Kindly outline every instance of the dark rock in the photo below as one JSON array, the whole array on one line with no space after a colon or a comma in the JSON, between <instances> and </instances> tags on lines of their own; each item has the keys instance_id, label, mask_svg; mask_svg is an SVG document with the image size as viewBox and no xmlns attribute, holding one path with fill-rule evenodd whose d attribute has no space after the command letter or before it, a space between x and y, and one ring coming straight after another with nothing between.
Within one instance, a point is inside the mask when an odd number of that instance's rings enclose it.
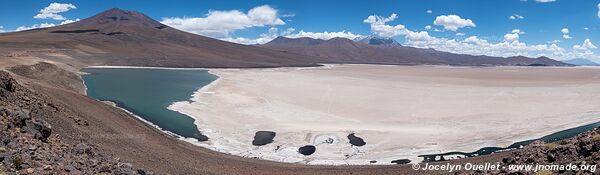
<instances>
[{"instance_id":1,"label":"dark rock","mask_svg":"<svg viewBox=\"0 0 600 175\"><path fill-rule=\"evenodd\" d=\"M14 128L22 128L25 126L26 126L27 121L31 119L31 115L30 117L29 112L30 111L23 110L19 111L13 116L12 121L9 125L9 127Z\"/></svg>"},{"instance_id":2,"label":"dark rock","mask_svg":"<svg viewBox=\"0 0 600 175\"><path fill-rule=\"evenodd\" d=\"M274 141L273 139L276 135L276 133L272 131L258 131L257 133L256 131L252 144L256 146L262 146L273 142Z\"/></svg>"},{"instance_id":3,"label":"dark rock","mask_svg":"<svg viewBox=\"0 0 600 175\"><path fill-rule=\"evenodd\" d=\"M92 154L92 148L86 144L85 143L82 143L78 144L75 148L75 153L78 154Z\"/></svg>"},{"instance_id":4,"label":"dark rock","mask_svg":"<svg viewBox=\"0 0 600 175\"><path fill-rule=\"evenodd\" d=\"M8 72L0 71L0 89L3 89L1 91L15 92L16 90L17 83Z\"/></svg>"},{"instance_id":5,"label":"dark rock","mask_svg":"<svg viewBox=\"0 0 600 175\"><path fill-rule=\"evenodd\" d=\"M391 163L400 164L407 164L411 162L409 159L397 159L399 160L395 160L391 161Z\"/></svg>"},{"instance_id":6,"label":"dark rock","mask_svg":"<svg viewBox=\"0 0 600 175\"><path fill-rule=\"evenodd\" d=\"M307 146L303 146L299 148L298 152L304 155L309 155L313 154L316 150L316 147L312 145L305 145Z\"/></svg>"},{"instance_id":7,"label":"dark rock","mask_svg":"<svg viewBox=\"0 0 600 175\"><path fill-rule=\"evenodd\" d=\"M366 143L362 138L355 136L355 133L352 133L347 136L347 137L349 140L350 144L354 145L355 146L364 146Z\"/></svg>"},{"instance_id":8,"label":"dark rock","mask_svg":"<svg viewBox=\"0 0 600 175\"><path fill-rule=\"evenodd\" d=\"M42 141L47 141L47 139L51 134L51 125L44 121L33 120L29 123L27 127L27 131L33 135L34 137L35 138Z\"/></svg>"}]
</instances>

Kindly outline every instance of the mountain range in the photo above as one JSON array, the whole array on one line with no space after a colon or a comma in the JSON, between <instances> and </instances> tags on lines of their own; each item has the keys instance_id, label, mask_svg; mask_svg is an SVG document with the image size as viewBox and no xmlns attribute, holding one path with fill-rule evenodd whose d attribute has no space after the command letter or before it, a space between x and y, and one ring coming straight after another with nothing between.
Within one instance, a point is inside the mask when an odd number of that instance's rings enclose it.
<instances>
[{"instance_id":1,"label":"mountain range","mask_svg":"<svg viewBox=\"0 0 600 175\"><path fill-rule=\"evenodd\" d=\"M368 37L356 40L352 40L344 38L334 38L327 40L308 38L288 38L280 36L269 42L259 46L261 47L293 53L325 58L327 61L341 63L366 64L388 64L411 65L446 65L469 66L570 66L568 64L545 57L531 58L522 56L506 57L478 56L452 53L439 51L432 49L426 49L402 46L397 42L392 39L372 37Z\"/></svg>"},{"instance_id":2,"label":"mountain range","mask_svg":"<svg viewBox=\"0 0 600 175\"><path fill-rule=\"evenodd\" d=\"M322 63L349 64L390 64L413 65L427 64L432 65L489 66L570 66L568 64L545 57L531 58L521 56L504 58L500 57L466 55L438 51L431 49L426 49L403 46L391 38L363 37L355 41L344 38L335 38L328 40L324 40L308 38L291 38L279 37L268 43L256 46L241 45L181 31L154 20L139 12L122 10L114 8L83 20L60 26L0 34L0 54L7 56L35 56L49 60L75 65L87 66L94 65L175 67L272 67L295 66L315 66Z\"/></svg>"},{"instance_id":3,"label":"mountain range","mask_svg":"<svg viewBox=\"0 0 600 175\"><path fill-rule=\"evenodd\" d=\"M588 59L580 58L574 58L576 59L572 59L563 61L564 62L570 64L581 66L600 66L600 64L595 62Z\"/></svg>"}]
</instances>

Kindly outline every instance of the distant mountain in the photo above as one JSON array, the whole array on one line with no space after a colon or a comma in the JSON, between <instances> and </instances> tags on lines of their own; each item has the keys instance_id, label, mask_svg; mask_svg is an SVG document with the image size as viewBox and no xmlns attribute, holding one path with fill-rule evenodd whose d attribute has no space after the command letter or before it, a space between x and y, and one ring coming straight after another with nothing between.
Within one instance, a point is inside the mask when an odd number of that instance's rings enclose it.
<instances>
[{"instance_id":1,"label":"distant mountain","mask_svg":"<svg viewBox=\"0 0 600 175\"><path fill-rule=\"evenodd\" d=\"M293 38L279 37L270 42L259 46L271 49L324 58L329 63L379 64L423 65L421 64L442 65L477 66L573 66L568 64L545 57L531 58L520 56L510 57L506 58L502 57L480 56L468 55L437 51L433 49L426 49L402 46L386 47L382 47L378 44L371 44L370 40L377 38L365 38L355 41L344 38L335 38L328 40L324 40L308 38Z\"/></svg>"},{"instance_id":2,"label":"distant mountain","mask_svg":"<svg viewBox=\"0 0 600 175\"><path fill-rule=\"evenodd\" d=\"M269 67L292 66L314 66L316 62L320 62L319 58L273 50L259 47L236 44L185 32L172 28L154 20L139 12L122 10L114 8L78 22L47 28L43 28L24 31L0 34L0 55L13 55L18 51L22 51L28 54L44 58L62 59L59 62L69 62L70 64L99 65L149 66L184 67ZM57 53L66 55L70 58L56 57Z\"/></svg>"},{"instance_id":3,"label":"distant mountain","mask_svg":"<svg viewBox=\"0 0 600 175\"><path fill-rule=\"evenodd\" d=\"M402 45L392 38L386 38L374 36L368 36L364 37L360 37L355 39L354 41L361 43L372 45L385 46L400 46Z\"/></svg>"},{"instance_id":4,"label":"distant mountain","mask_svg":"<svg viewBox=\"0 0 600 175\"><path fill-rule=\"evenodd\" d=\"M575 58L577 59L573 59L562 61L569 64L571 64L581 66L600 66L600 64L587 59L581 58Z\"/></svg>"}]
</instances>

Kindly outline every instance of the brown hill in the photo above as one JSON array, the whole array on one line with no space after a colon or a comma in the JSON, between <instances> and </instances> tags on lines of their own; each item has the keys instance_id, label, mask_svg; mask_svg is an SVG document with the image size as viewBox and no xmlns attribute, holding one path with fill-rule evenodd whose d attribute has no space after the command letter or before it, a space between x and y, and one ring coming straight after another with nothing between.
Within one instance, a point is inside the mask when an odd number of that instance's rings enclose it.
<instances>
[{"instance_id":1,"label":"brown hill","mask_svg":"<svg viewBox=\"0 0 600 175\"><path fill-rule=\"evenodd\" d=\"M36 29L18 32L0 34L0 52L7 56L14 56L16 51L26 51L24 54L20 52L17 56L43 55L45 57L63 54L74 59L78 62L64 58L58 61L75 64L80 63L86 65L160 66L175 67L267 67L290 66L314 66L317 58L267 49L253 46L249 46L232 43L184 32L164 25L152 19L141 13L133 11L126 11L115 8L101 13L89 18L69 24L48 28Z\"/></svg>"},{"instance_id":2,"label":"brown hill","mask_svg":"<svg viewBox=\"0 0 600 175\"><path fill-rule=\"evenodd\" d=\"M398 45L392 46L367 44L363 42L355 42L351 40L343 38L334 38L329 40L325 40L306 38L293 38L278 37L272 41L260 46L262 47L294 53L326 58L327 62L334 63L378 64L394 64L417 65L423 64L442 65L479 66L571 66L568 64L545 57L531 58L521 56L504 58L503 57L477 56L444 52L438 51L431 49L425 49L410 47L406 47Z\"/></svg>"}]
</instances>

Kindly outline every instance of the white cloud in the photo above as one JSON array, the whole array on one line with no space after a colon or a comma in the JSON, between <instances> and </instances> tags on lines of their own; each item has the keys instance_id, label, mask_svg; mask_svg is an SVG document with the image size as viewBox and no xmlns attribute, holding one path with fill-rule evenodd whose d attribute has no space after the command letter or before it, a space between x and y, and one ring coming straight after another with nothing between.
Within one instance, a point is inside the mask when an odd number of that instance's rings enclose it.
<instances>
[{"instance_id":1,"label":"white cloud","mask_svg":"<svg viewBox=\"0 0 600 175\"><path fill-rule=\"evenodd\" d=\"M598 12L597 15L599 19L600 17L600 3L596 6L598 6Z\"/></svg>"},{"instance_id":2,"label":"white cloud","mask_svg":"<svg viewBox=\"0 0 600 175\"><path fill-rule=\"evenodd\" d=\"M78 18L74 20L72 20L68 19L64 21L63 21L58 25L62 25L71 23L76 22L81 20Z\"/></svg>"},{"instance_id":3,"label":"white cloud","mask_svg":"<svg viewBox=\"0 0 600 175\"><path fill-rule=\"evenodd\" d=\"M565 39L569 39L573 38L569 36L569 30L568 28L564 28L562 29L561 30L562 35L563 33L562 37Z\"/></svg>"},{"instance_id":4,"label":"white cloud","mask_svg":"<svg viewBox=\"0 0 600 175\"><path fill-rule=\"evenodd\" d=\"M199 34L217 38L228 38L234 31L254 27L260 27L282 25L286 23L278 16L278 10L266 5L258 6L251 9L246 13L237 10L223 11L212 10L208 12L205 17L171 17L163 18L162 23L181 30L197 34Z\"/></svg>"},{"instance_id":5,"label":"white cloud","mask_svg":"<svg viewBox=\"0 0 600 175\"><path fill-rule=\"evenodd\" d=\"M382 37L384 37L388 38L400 35L404 35L408 34L408 30L406 29L404 25L400 24L394 26L386 25L387 22L389 22L393 21L398 18L396 14L391 14L390 16L386 18L381 16L371 15L366 19L362 22L370 24L371 30L371 32Z\"/></svg>"},{"instance_id":6,"label":"white cloud","mask_svg":"<svg viewBox=\"0 0 600 175\"><path fill-rule=\"evenodd\" d=\"M597 47L593 44L589 38L587 39L585 39L584 42L580 45L574 45L573 48L575 50L583 50L596 49Z\"/></svg>"},{"instance_id":7,"label":"white cloud","mask_svg":"<svg viewBox=\"0 0 600 175\"><path fill-rule=\"evenodd\" d=\"M525 32L524 32L519 29L514 29L510 32L513 33L515 33L521 35L525 34Z\"/></svg>"},{"instance_id":8,"label":"white cloud","mask_svg":"<svg viewBox=\"0 0 600 175\"><path fill-rule=\"evenodd\" d=\"M513 19L511 20L518 19L524 19L525 17L518 14L514 14L510 16L509 15L509 19Z\"/></svg>"},{"instance_id":9,"label":"white cloud","mask_svg":"<svg viewBox=\"0 0 600 175\"><path fill-rule=\"evenodd\" d=\"M285 35L283 35L290 38L294 38L307 37L317 39L322 39L326 40L338 37L343 38L354 39L362 36L360 35L351 33L351 32L342 31L338 32L306 32L302 30L297 33Z\"/></svg>"},{"instance_id":10,"label":"white cloud","mask_svg":"<svg viewBox=\"0 0 600 175\"><path fill-rule=\"evenodd\" d=\"M467 34L463 33L459 33L461 32L454 34L457 36L463 36Z\"/></svg>"},{"instance_id":11,"label":"white cloud","mask_svg":"<svg viewBox=\"0 0 600 175\"><path fill-rule=\"evenodd\" d=\"M435 25L440 25L444 26L444 29L454 31L464 27L474 27L476 26L474 22L472 20L468 19L464 19L459 16L455 15L443 15L436 17L436 18L433 23Z\"/></svg>"},{"instance_id":12,"label":"white cloud","mask_svg":"<svg viewBox=\"0 0 600 175\"><path fill-rule=\"evenodd\" d=\"M536 0L536 2L543 3L555 2L557 0Z\"/></svg>"},{"instance_id":13,"label":"white cloud","mask_svg":"<svg viewBox=\"0 0 600 175\"><path fill-rule=\"evenodd\" d=\"M3 33L7 31L3 30L5 28L2 26L0 26L0 33Z\"/></svg>"},{"instance_id":14,"label":"white cloud","mask_svg":"<svg viewBox=\"0 0 600 175\"><path fill-rule=\"evenodd\" d=\"M585 30L589 30L589 28L587 27L582 28Z\"/></svg>"},{"instance_id":15,"label":"white cloud","mask_svg":"<svg viewBox=\"0 0 600 175\"><path fill-rule=\"evenodd\" d=\"M430 25L428 25L423 28L426 30L431 30L432 28L432 26Z\"/></svg>"},{"instance_id":16,"label":"white cloud","mask_svg":"<svg viewBox=\"0 0 600 175\"><path fill-rule=\"evenodd\" d=\"M258 38L253 39L241 37L233 38L226 38L222 40L236 43L249 45L250 44L263 44L268 42L274 39L279 36L284 36L290 38L296 38L307 37L315 39L320 39L327 40L338 37L341 38L356 39L354 38L362 37L362 35L352 34L354 33L344 31L336 32L306 32L302 30L296 33L292 33L296 30L294 28L289 28L281 32L279 32L277 28L273 27L269 29L268 33L261 34Z\"/></svg>"},{"instance_id":17,"label":"white cloud","mask_svg":"<svg viewBox=\"0 0 600 175\"><path fill-rule=\"evenodd\" d=\"M50 5L40 10L38 14L34 16L34 18L39 19L48 19L61 20L65 20L67 19L58 13L61 13L66 12L72 9L76 9L76 6L72 4L62 3L51 3Z\"/></svg>"},{"instance_id":18,"label":"white cloud","mask_svg":"<svg viewBox=\"0 0 600 175\"><path fill-rule=\"evenodd\" d=\"M480 45L485 45L489 44L487 40L481 39L480 39L476 36L471 36L469 37L464 40L462 40L466 43L470 43Z\"/></svg>"},{"instance_id":19,"label":"white cloud","mask_svg":"<svg viewBox=\"0 0 600 175\"><path fill-rule=\"evenodd\" d=\"M519 40L519 34L517 33L507 33L509 34L505 34L504 37L504 41L511 43Z\"/></svg>"},{"instance_id":20,"label":"white cloud","mask_svg":"<svg viewBox=\"0 0 600 175\"><path fill-rule=\"evenodd\" d=\"M392 26L385 24L398 18L394 15L387 18L379 16L370 16L363 22L371 24L371 31L376 34L388 34L393 33L396 35L386 35L389 36L404 36L405 40L403 45L420 48L430 48L442 51L454 53L474 55L483 55L504 57L524 55L522 56L535 57L546 56L555 59L562 60L576 58L587 58L600 61L600 56L596 55L588 49L567 51L566 49L562 48L555 43L541 44L534 44L532 45L519 41L521 35L525 33L519 29L514 29L509 33L504 36L504 40L494 43L488 41L475 36L470 36L463 40L458 40L431 36L427 31L412 31L406 28L401 24L395 25L400 27ZM578 47L593 48L590 40ZM389 29L395 32L380 32L382 29Z\"/></svg>"},{"instance_id":21,"label":"white cloud","mask_svg":"<svg viewBox=\"0 0 600 175\"><path fill-rule=\"evenodd\" d=\"M431 14L432 12L432 10L428 9L426 12L426 13Z\"/></svg>"},{"instance_id":22,"label":"white cloud","mask_svg":"<svg viewBox=\"0 0 600 175\"><path fill-rule=\"evenodd\" d=\"M33 24L33 25L28 27L26 26L22 26L18 27L15 31L30 30L30 29L43 28L51 27L56 26L54 23L43 23L39 24Z\"/></svg>"},{"instance_id":23,"label":"white cloud","mask_svg":"<svg viewBox=\"0 0 600 175\"><path fill-rule=\"evenodd\" d=\"M274 39L278 36L279 36L279 32L277 28L273 27L271 27L268 31L267 33L260 34L258 38L252 39L241 37L233 38L229 37L224 39L223 40L236 43L249 45L252 44L263 44L268 42ZM293 28L289 28L285 31L289 31L292 32L295 30Z\"/></svg>"}]
</instances>

